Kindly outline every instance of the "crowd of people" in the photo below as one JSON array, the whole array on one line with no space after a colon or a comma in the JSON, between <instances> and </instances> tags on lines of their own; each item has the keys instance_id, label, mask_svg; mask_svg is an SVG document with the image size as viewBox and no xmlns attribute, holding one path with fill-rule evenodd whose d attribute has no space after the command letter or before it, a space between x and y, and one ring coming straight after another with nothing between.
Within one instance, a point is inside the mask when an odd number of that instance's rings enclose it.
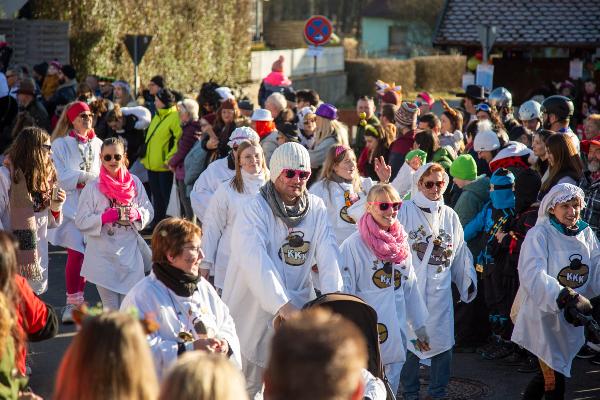
<instances>
[{"instance_id":1,"label":"crowd of people","mask_svg":"<svg viewBox=\"0 0 600 400\"><path fill-rule=\"evenodd\" d=\"M0 310L0 351L2 355L0 389L9 398L35 398L24 391L26 342L53 337L60 322L82 326L61 362L54 398L181 399L385 399L400 391L406 400L419 400L421 363L431 366L427 399L447 399L453 352L476 352L486 359L534 376L524 390L523 399L562 399L575 356L600 364L600 274L598 236L600 229L600 114L594 113L592 84L585 82L586 99L582 105L559 93L514 107L511 91L501 86L488 93L481 85L467 85L459 106L422 91L414 101L405 100L399 87L376 81L377 98L361 97L356 101L357 127L348 127L339 120L337 108L312 89L295 90L283 71L281 56L261 84L257 109L248 98L237 98L231 89L211 81L203 83L195 99L171 89L165 76L153 76L138 97L126 82L89 76L78 84L74 67L53 62L32 68L10 68L0 76L0 102L8 105L0 125ZM364 327L319 307L304 310L310 301L334 293L356 296L377 317ZM60 315L38 298L54 283L49 273L48 244L66 248L66 302ZM104 311L85 306L84 289L88 282L96 286ZM582 126L573 131L575 115L585 115ZM376 336L367 338L360 332L373 328Z\"/></svg>"}]
</instances>

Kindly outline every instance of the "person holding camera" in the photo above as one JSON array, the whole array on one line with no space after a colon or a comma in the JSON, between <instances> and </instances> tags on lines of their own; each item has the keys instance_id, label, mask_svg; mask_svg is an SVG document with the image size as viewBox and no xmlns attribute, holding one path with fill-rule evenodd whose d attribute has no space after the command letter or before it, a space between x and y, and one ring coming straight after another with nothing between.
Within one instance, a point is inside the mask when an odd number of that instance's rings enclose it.
<instances>
[{"instance_id":1,"label":"person holding camera","mask_svg":"<svg viewBox=\"0 0 600 400\"><path fill-rule=\"evenodd\" d=\"M600 294L600 272L596 261L600 256L600 249L593 231L580 217L581 211L585 206L583 190L566 182L554 186L543 199L540 205L536 224L527 234L521 250L518 266L520 286L513 308L515 323L512 340L535 355L539 362L539 370L525 390L523 399L564 399L565 377L570 377L572 360L585 342L584 330L591 338L600 339L592 333L593 318L600 319L600 298L587 299ZM591 305L596 303L596 310Z\"/></svg>"},{"instance_id":2,"label":"person holding camera","mask_svg":"<svg viewBox=\"0 0 600 400\"><path fill-rule=\"evenodd\" d=\"M129 172L127 168L127 159L123 139L112 137L104 141L101 148L101 165L99 177L86 186L81 194L75 219L75 223L85 236L87 242L81 276L96 285L104 308L118 310L125 296L134 285L144 277L144 258L145 244L137 232L145 227L151 220L154 212L145 190L139 178Z\"/></svg>"}]
</instances>

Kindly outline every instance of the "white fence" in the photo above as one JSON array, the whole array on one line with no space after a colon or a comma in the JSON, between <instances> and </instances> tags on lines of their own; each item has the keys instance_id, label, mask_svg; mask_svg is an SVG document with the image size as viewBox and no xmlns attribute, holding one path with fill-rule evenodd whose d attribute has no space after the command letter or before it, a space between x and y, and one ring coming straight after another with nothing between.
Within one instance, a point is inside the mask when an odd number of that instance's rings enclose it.
<instances>
[{"instance_id":1,"label":"white fence","mask_svg":"<svg viewBox=\"0 0 600 400\"><path fill-rule=\"evenodd\" d=\"M251 80L258 81L264 78L271 70L272 63L277 60L280 55L284 56L285 60L283 64L284 68L284 72L287 76L294 77L312 74L314 71L314 56L307 54L309 49L303 48L292 49L265 51L255 51L251 53ZM317 59L317 73L325 73L337 71L344 71L344 47L324 47L321 55Z\"/></svg>"}]
</instances>

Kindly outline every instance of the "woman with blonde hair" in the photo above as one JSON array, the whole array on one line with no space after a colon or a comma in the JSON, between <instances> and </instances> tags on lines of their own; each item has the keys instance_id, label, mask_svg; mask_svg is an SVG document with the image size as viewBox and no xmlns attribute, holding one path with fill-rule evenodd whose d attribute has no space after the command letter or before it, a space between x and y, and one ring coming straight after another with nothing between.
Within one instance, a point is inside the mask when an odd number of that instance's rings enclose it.
<instances>
[{"instance_id":1,"label":"woman with blonde hair","mask_svg":"<svg viewBox=\"0 0 600 400\"><path fill-rule=\"evenodd\" d=\"M184 400L248 400L243 377L239 370L237 370L227 358L218 354L210 354L199 352L193 352L182 355L169 371L162 385L159 400L169 400L173 399Z\"/></svg>"},{"instance_id":2,"label":"woman with blonde hair","mask_svg":"<svg viewBox=\"0 0 600 400\"><path fill-rule=\"evenodd\" d=\"M52 154L49 135L42 129L37 127L29 127L22 130L15 139L8 151L4 163L0 168L0 229L20 233L18 236L20 244L17 252L18 256L19 273L25 277L30 285L38 295L44 293L48 286L48 238L49 228L56 228L62 221L62 207L65 200L65 191L58 189L52 194L57 184L57 174L51 158Z\"/></svg>"},{"instance_id":3,"label":"woman with blonde hair","mask_svg":"<svg viewBox=\"0 0 600 400\"><path fill-rule=\"evenodd\" d=\"M350 147L343 145L338 145L330 148L324 163L320 180L310 187L310 192L323 200L327 209L329 220L334 231L339 245L356 230L356 222L348 213L348 208L360 199L365 197L370 189L375 183L371 178L361 177L358 172L356 157ZM388 182L392 171L382 158L377 158L375 162L375 169L381 182Z\"/></svg>"},{"instance_id":4,"label":"woman with blonde hair","mask_svg":"<svg viewBox=\"0 0 600 400\"><path fill-rule=\"evenodd\" d=\"M353 233L340 247L340 268L343 272L344 291L359 296L376 310L382 358L387 377L395 394L398 389L403 364L406 358L407 341L403 333L409 323L416 334L419 349L427 350L429 340L425 326L428 314L426 307L418 288L406 231L396 218L402 202L398 193L390 184L377 184L371 188L367 197L366 209L358 223L358 231Z\"/></svg>"},{"instance_id":5,"label":"woman with blonde hair","mask_svg":"<svg viewBox=\"0 0 600 400\"><path fill-rule=\"evenodd\" d=\"M63 221L61 225L48 232L49 241L54 245L63 247L67 249L67 258L65 274L67 294L66 306L63 311L62 318L63 323L72 323L72 313L73 309L84 302L84 295L85 279L80 276L81 269L83 262L85 247L83 235L75 223L75 217L81 192L87 183L93 181L98 176L100 169L100 157L102 142L96 135L92 127L92 120L93 116L88 105L83 102L73 102L66 106L52 135L52 157L57 173L59 187L66 191L66 200L63 207Z\"/></svg>"},{"instance_id":6,"label":"woman with blonde hair","mask_svg":"<svg viewBox=\"0 0 600 400\"><path fill-rule=\"evenodd\" d=\"M314 135L315 140L314 147L309 150L309 154L314 176L316 170L320 169L324 162L329 148L337 144L349 145L347 128L338 121L337 108L332 105L327 103L322 103L317 109L315 113L316 119L316 127Z\"/></svg>"},{"instance_id":7,"label":"woman with blonde hair","mask_svg":"<svg viewBox=\"0 0 600 400\"><path fill-rule=\"evenodd\" d=\"M129 314L114 311L95 316L82 315L81 329L71 343L59 367L53 399L58 400L84 399L89 400L101 399L126 400L155 400L158 393L158 384L142 323Z\"/></svg>"},{"instance_id":8,"label":"woman with blonde hair","mask_svg":"<svg viewBox=\"0 0 600 400\"><path fill-rule=\"evenodd\" d=\"M269 178L269 172L266 165L262 147L256 142L244 141L238 147L236 157L236 167L235 176L230 180L223 182L219 187L211 199L203 221L204 239L203 249L205 253L205 258L201 266L202 274L206 279L209 275L214 275L214 284L220 294L225 280L227 264L228 264L231 244L231 233L237 214L251 196L256 195ZM237 128L241 129L251 129L249 128Z\"/></svg>"}]
</instances>

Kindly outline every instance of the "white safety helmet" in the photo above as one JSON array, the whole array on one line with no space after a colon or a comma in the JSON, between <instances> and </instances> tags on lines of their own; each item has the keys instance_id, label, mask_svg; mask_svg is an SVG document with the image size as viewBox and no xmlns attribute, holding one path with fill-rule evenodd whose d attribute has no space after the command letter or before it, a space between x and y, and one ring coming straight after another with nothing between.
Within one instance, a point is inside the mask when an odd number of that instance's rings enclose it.
<instances>
[{"instance_id":1,"label":"white safety helmet","mask_svg":"<svg viewBox=\"0 0 600 400\"><path fill-rule=\"evenodd\" d=\"M526 121L538 119L541 123L543 119L542 117L541 104L534 100L528 100L520 106L519 111L519 119L522 121Z\"/></svg>"}]
</instances>

